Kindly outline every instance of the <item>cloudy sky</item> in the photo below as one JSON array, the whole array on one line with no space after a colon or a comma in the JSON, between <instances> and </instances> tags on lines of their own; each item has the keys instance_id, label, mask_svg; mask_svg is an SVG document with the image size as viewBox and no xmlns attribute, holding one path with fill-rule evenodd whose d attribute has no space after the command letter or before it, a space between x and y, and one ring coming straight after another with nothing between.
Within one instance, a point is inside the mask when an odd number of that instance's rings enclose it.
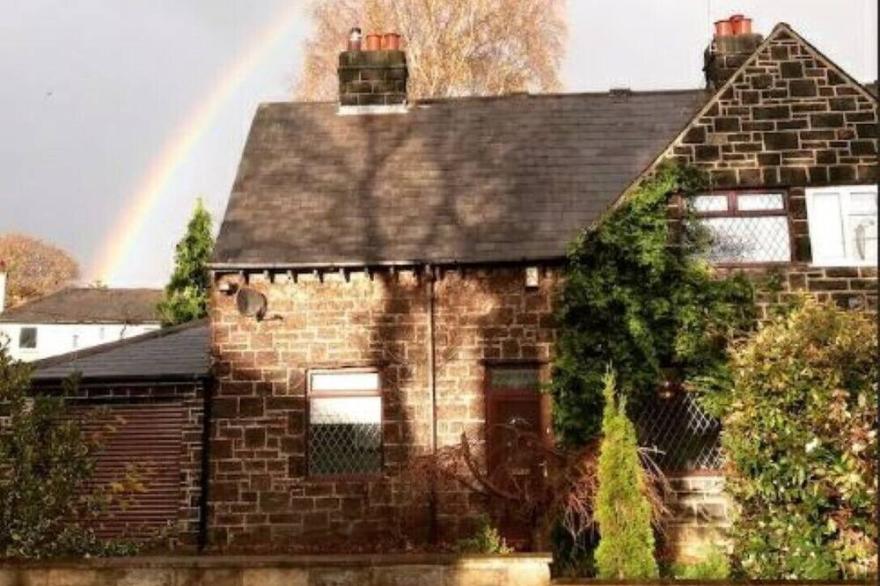
<instances>
[{"instance_id":1,"label":"cloudy sky","mask_svg":"<svg viewBox=\"0 0 880 586\"><path fill-rule=\"evenodd\" d=\"M288 99L300 68L302 43L309 26L302 0L0 0L0 233L14 231L40 236L70 251L82 265L84 283L99 279L116 286L162 285L170 269L174 246L197 196L203 198L219 223L252 115L258 102ZM614 86L644 89L701 87L702 51L711 35L711 22L735 12L751 15L757 32L767 33L777 21L787 22L858 79L873 80L877 74L877 0L568 0L570 39L562 74L566 91L604 90Z\"/></svg>"}]
</instances>

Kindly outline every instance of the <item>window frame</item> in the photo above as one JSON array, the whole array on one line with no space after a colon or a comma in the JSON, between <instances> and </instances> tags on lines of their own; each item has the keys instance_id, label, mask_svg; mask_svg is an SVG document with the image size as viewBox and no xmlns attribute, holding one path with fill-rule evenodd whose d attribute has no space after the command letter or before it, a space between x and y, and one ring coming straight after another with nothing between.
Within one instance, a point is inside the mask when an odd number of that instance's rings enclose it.
<instances>
[{"instance_id":1,"label":"window frame","mask_svg":"<svg viewBox=\"0 0 880 586\"><path fill-rule=\"evenodd\" d=\"M833 185L817 187L809 187L805 189L805 196L807 219L810 243L810 266L820 268L870 267L878 265L876 261L860 260L850 257L851 252L847 229L849 212L851 208L851 197L853 191L873 188L875 197L878 197L878 191L877 184L848 184L844 185ZM834 257L816 261L816 248L813 241L813 235L818 232L818 228L813 229L822 221L815 212L814 196L832 194L840 196L840 215L838 219L842 227L844 257ZM877 204L880 210L880 200Z\"/></svg>"},{"instance_id":2,"label":"window frame","mask_svg":"<svg viewBox=\"0 0 880 586\"><path fill-rule=\"evenodd\" d=\"M304 414L305 420L304 431L305 447L304 451L305 469L305 476L308 480L319 481L357 480L381 478L384 474L386 466L385 445L385 405L383 389L383 377L380 369L376 367L342 367L338 368L328 368L308 369L306 373L306 397ZM355 472L319 474L311 471L311 456L312 426L311 421L312 399L317 398L378 397L380 401L380 460L379 469L375 471L354 473ZM377 378L377 390L351 390L333 391L313 390L313 375L330 374L360 374L375 374Z\"/></svg>"},{"instance_id":3,"label":"window frame","mask_svg":"<svg viewBox=\"0 0 880 586\"><path fill-rule=\"evenodd\" d=\"M25 351L36 351L38 348L39 340L38 327L34 326L22 326L19 328L18 345L18 349ZM26 346L22 345L22 339L24 335L25 330L33 330L33 346Z\"/></svg>"},{"instance_id":4,"label":"window frame","mask_svg":"<svg viewBox=\"0 0 880 586\"><path fill-rule=\"evenodd\" d=\"M763 189L708 190L704 192L700 192L687 199L693 200L702 196L727 196L727 210L700 212L693 208L693 201L685 201L685 206L690 206L692 217L698 220L716 218L785 217L788 233L789 259L782 261L712 262L713 266L721 268L755 268L788 266L795 262L795 240L792 217L790 211L790 194L787 188L778 187ZM774 195L779 194L782 199L782 208L769 210L739 210L738 197L745 195Z\"/></svg>"}]
</instances>

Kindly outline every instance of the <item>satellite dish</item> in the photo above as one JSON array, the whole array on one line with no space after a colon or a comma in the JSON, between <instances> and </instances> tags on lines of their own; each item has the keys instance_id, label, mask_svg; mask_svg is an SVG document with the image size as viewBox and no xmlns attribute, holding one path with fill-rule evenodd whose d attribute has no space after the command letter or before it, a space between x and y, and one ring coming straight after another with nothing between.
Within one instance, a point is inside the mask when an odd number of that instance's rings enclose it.
<instances>
[{"instance_id":1,"label":"satellite dish","mask_svg":"<svg viewBox=\"0 0 880 586\"><path fill-rule=\"evenodd\" d=\"M267 301L266 296L254 289L249 287L242 287L236 294L236 304L238 312L243 316L248 317L255 317L260 320L265 314L267 307Z\"/></svg>"}]
</instances>

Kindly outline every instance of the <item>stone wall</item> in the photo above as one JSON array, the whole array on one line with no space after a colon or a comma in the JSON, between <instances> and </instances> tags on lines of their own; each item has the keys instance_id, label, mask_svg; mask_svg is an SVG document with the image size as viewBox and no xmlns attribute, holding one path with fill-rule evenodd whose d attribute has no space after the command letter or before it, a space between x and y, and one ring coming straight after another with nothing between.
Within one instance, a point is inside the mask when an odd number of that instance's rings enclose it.
<instances>
[{"instance_id":1,"label":"stone wall","mask_svg":"<svg viewBox=\"0 0 880 586\"><path fill-rule=\"evenodd\" d=\"M412 463L431 450L434 409L429 383L429 276L422 271L405 270L304 275L250 275L250 286L267 295L268 313L262 321L238 315L233 297L224 295L215 287L212 300L212 328L217 380L211 435L211 545L217 549L308 551L318 550L351 551L404 547L433 537L446 543L467 534L473 528L473 514L482 509L482 501L455 484L441 485L437 499L437 534L428 536L427 495L413 495ZM482 437L485 418L483 388L485 366L493 361L548 361L554 338L550 301L557 272L545 272L537 289L526 289L522 267L450 271L436 275L434 321L437 436L439 447L459 442L463 432L475 440ZM382 381L384 473L343 478L310 477L307 472L306 385L308 369L331 369L346 367L377 367ZM240 281L239 275L226 275L221 280Z\"/></svg>"},{"instance_id":2,"label":"stone wall","mask_svg":"<svg viewBox=\"0 0 880 586\"><path fill-rule=\"evenodd\" d=\"M877 101L843 75L821 55L782 25L774 30L764 47L716 98L710 101L694 123L670 147L666 155L682 163L694 164L707 170L717 188L824 185L835 184L872 183L880 178L877 162Z\"/></svg>"},{"instance_id":3,"label":"stone wall","mask_svg":"<svg viewBox=\"0 0 880 586\"><path fill-rule=\"evenodd\" d=\"M708 549L725 543L727 530L730 524L731 502L724 492L724 477L719 473L706 472L675 476L669 478L672 494L668 504L673 514L673 518L668 525L665 544L665 555L679 562L687 562L698 561L705 557Z\"/></svg>"},{"instance_id":4,"label":"stone wall","mask_svg":"<svg viewBox=\"0 0 880 586\"><path fill-rule=\"evenodd\" d=\"M38 584L42 586L180 586L339 586L343 585L380 586L545 586L550 585L549 554L527 554L502 556L454 556L432 555L387 556L309 556L261 557L167 557L111 558L64 562L0 563L0 586L16 586L20 584Z\"/></svg>"}]
</instances>

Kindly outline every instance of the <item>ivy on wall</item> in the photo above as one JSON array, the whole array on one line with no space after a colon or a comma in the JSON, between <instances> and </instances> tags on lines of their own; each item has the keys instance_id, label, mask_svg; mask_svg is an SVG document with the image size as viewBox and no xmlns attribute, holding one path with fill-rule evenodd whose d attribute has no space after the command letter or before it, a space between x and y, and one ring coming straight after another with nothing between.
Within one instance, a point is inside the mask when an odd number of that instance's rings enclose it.
<instances>
[{"instance_id":1,"label":"ivy on wall","mask_svg":"<svg viewBox=\"0 0 880 586\"><path fill-rule=\"evenodd\" d=\"M610 363L617 372L620 391L627 395L631 408L653 395L664 381L687 382L698 379L723 380L727 367L727 343L753 326L755 314L753 285L740 274L721 279L704 259L709 240L696 222L669 222L668 203L672 193L688 198L706 186L704 175L694 168L665 165L643 180L622 204L613 209L597 227L584 231L569 250L566 279L558 300L557 318L560 328L550 392L554 399L554 422L560 438L568 445L582 445L599 434L603 404L602 379Z\"/></svg>"}]
</instances>

